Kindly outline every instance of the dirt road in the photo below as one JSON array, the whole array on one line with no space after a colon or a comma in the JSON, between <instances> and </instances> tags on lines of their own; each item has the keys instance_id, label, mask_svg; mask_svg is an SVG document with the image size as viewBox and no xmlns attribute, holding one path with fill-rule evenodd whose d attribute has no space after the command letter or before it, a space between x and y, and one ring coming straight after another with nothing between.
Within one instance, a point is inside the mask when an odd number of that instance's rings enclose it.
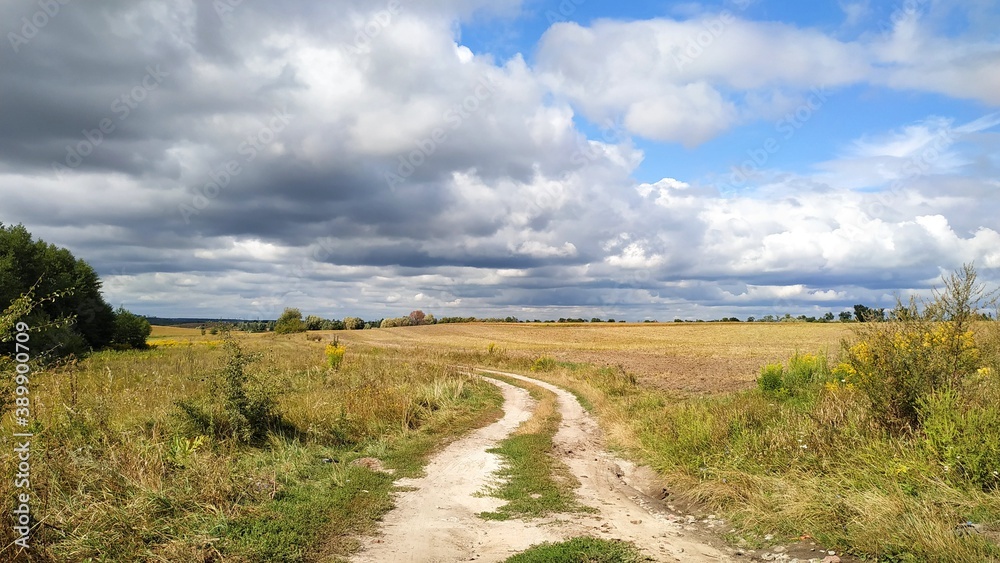
<instances>
[{"instance_id":1,"label":"dirt road","mask_svg":"<svg viewBox=\"0 0 1000 563\"><path fill-rule=\"evenodd\" d=\"M738 560L695 537L678 517L656 508L656 502L641 492L650 474L605 452L597 423L581 406L573 395L553 385L517 374L483 371L486 377L491 373L530 382L556 393L562 421L554 440L556 452L582 484L576 492L581 502L598 510L595 514L560 515L528 521L487 521L476 516L479 512L495 510L504 501L475 495L493 480L500 463L497 456L486 452L531 416L535 403L525 390L492 378L505 397L504 418L455 442L437 454L426 467L426 477L400 480L397 485L411 489L397 494L397 508L386 515L380 536L364 539L362 551L352 560L359 563L412 562L501 561L538 543L563 540L584 535L634 542L653 561L717 562Z\"/></svg>"}]
</instances>

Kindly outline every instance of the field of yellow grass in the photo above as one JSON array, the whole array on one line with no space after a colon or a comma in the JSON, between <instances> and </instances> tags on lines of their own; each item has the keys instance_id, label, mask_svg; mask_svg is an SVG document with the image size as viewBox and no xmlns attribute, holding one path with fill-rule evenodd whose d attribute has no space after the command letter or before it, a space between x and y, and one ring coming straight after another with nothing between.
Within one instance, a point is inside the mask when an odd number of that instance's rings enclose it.
<instances>
[{"instance_id":1,"label":"field of yellow grass","mask_svg":"<svg viewBox=\"0 0 1000 563\"><path fill-rule=\"evenodd\" d=\"M382 348L429 349L444 351L486 351L491 346L509 356L533 358L548 356L562 362L588 363L598 366L619 366L639 377L645 385L696 394L736 390L752 386L763 365L784 360L797 352L806 353L828 352L835 357L839 351L841 339L849 335L852 324L832 323L751 323L537 324L451 324L359 331L342 331L328 334L327 338L338 337L345 342Z\"/></svg>"},{"instance_id":2,"label":"field of yellow grass","mask_svg":"<svg viewBox=\"0 0 1000 563\"><path fill-rule=\"evenodd\" d=\"M179 337L196 337L201 335L200 329L169 326L164 326L156 325L152 327L150 338L154 339L158 338Z\"/></svg>"}]
</instances>

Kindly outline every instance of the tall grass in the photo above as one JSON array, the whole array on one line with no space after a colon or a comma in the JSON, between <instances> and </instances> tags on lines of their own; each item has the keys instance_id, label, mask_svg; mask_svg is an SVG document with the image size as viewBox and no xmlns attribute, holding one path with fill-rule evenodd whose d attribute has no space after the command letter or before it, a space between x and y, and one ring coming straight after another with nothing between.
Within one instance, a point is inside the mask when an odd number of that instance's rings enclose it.
<instances>
[{"instance_id":1,"label":"tall grass","mask_svg":"<svg viewBox=\"0 0 1000 563\"><path fill-rule=\"evenodd\" d=\"M31 492L34 518L30 552L15 550L11 527L0 528L0 560L65 561L105 560L124 561L184 560L291 561L346 554L353 544L348 536L365 531L390 504L391 476L349 465L357 457L376 455L401 474L416 472L428 453L444 439L493 417L502 398L493 386L441 366L392 353L347 355L336 371L328 366L323 347L290 337L239 337L237 346L247 354L218 344L157 346L145 351L108 351L36 373L32 380L33 426ZM0 479L0 506L9 514L14 493L12 479ZM192 413L178 405L200 405L217 426L193 424ZM0 454L0 473L12 477L16 461L8 450ZM226 416L244 416L232 433L213 431ZM271 399L264 417L253 406L254 392ZM8 435L15 430L5 415L0 431Z\"/></svg>"}]
</instances>

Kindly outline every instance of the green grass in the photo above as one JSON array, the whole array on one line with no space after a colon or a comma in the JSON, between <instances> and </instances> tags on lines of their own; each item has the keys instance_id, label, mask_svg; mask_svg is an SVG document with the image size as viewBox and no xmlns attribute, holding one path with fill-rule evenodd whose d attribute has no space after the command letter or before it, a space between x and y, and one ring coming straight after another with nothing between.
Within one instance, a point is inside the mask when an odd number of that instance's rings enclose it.
<instances>
[{"instance_id":1,"label":"green grass","mask_svg":"<svg viewBox=\"0 0 1000 563\"><path fill-rule=\"evenodd\" d=\"M491 374L490 376L527 389L537 403L535 413L515 433L501 442L499 446L488 451L502 457L502 467L496 476L500 484L488 488L486 494L508 501L496 511L480 513L481 518L491 520L506 520L514 518L535 518L557 513L592 511L577 501L574 491L580 484L564 464L552 455L553 437L558 429L561 417L556 406L555 394L536 385L512 378Z\"/></svg>"},{"instance_id":2,"label":"green grass","mask_svg":"<svg viewBox=\"0 0 1000 563\"><path fill-rule=\"evenodd\" d=\"M507 559L504 563L636 563L650 560L645 557L630 543L612 540L606 540L589 537L580 537L559 543L546 543L533 547L528 550Z\"/></svg>"},{"instance_id":3,"label":"green grass","mask_svg":"<svg viewBox=\"0 0 1000 563\"><path fill-rule=\"evenodd\" d=\"M391 475L373 472L361 467L341 467L315 459L311 470L304 471L294 477L278 499L262 506L254 516L233 522L224 532L223 553L251 561L302 561L319 551L325 556L347 556L356 545L354 537L371 529L378 518L393 506L391 495L393 479ZM322 544L319 540L327 532L333 536Z\"/></svg>"}]
</instances>

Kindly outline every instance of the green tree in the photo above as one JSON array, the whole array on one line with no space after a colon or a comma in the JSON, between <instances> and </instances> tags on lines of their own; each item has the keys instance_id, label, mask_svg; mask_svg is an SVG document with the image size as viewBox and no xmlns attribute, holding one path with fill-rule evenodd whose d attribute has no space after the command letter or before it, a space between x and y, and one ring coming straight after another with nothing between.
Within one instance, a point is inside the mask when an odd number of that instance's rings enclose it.
<instances>
[{"instance_id":1,"label":"green tree","mask_svg":"<svg viewBox=\"0 0 1000 563\"><path fill-rule=\"evenodd\" d=\"M873 322L885 320L885 310L882 308L877 309L868 307L862 304L856 304L854 307L854 316L858 322Z\"/></svg>"},{"instance_id":2,"label":"green tree","mask_svg":"<svg viewBox=\"0 0 1000 563\"><path fill-rule=\"evenodd\" d=\"M283 334L302 332L306 331L306 326L302 319L302 314L300 310L296 308L286 308L275 324L274 329L274 333Z\"/></svg>"},{"instance_id":3,"label":"green tree","mask_svg":"<svg viewBox=\"0 0 1000 563\"><path fill-rule=\"evenodd\" d=\"M363 320L357 317L345 317L343 320L344 328L347 330L359 330L363 329L365 324Z\"/></svg>"},{"instance_id":4,"label":"green tree","mask_svg":"<svg viewBox=\"0 0 1000 563\"><path fill-rule=\"evenodd\" d=\"M324 319L320 317L314 315L310 315L305 318L304 324L305 324L306 330L323 330L324 323Z\"/></svg>"},{"instance_id":5,"label":"green tree","mask_svg":"<svg viewBox=\"0 0 1000 563\"><path fill-rule=\"evenodd\" d=\"M39 300L38 305L20 319L29 324L35 334L32 339L37 349L57 356L73 353L83 353L90 349L102 348L111 343L115 327L114 312L101 295L101 282L93 268L82 260L77 259L67 250L40 240L36 241L23 225L5 226L0 222L0 308L5 309L31 290L37 294L56 298ZM7 345L2 351L9 351Z\"/></svg>"},{"instance_id":6,"label":"green tree","mask_svg":"<svg viewBox=\"0 0 1000 563\"><path fill-rule=\"evenodd\" d=\"M114 334L113 335L112 344L124 348L145 349L147 346L147 339L151 332L151 326L148 320L144 317L132 313L122 307L115 312Z\"/></svg>"}]
</instances>

